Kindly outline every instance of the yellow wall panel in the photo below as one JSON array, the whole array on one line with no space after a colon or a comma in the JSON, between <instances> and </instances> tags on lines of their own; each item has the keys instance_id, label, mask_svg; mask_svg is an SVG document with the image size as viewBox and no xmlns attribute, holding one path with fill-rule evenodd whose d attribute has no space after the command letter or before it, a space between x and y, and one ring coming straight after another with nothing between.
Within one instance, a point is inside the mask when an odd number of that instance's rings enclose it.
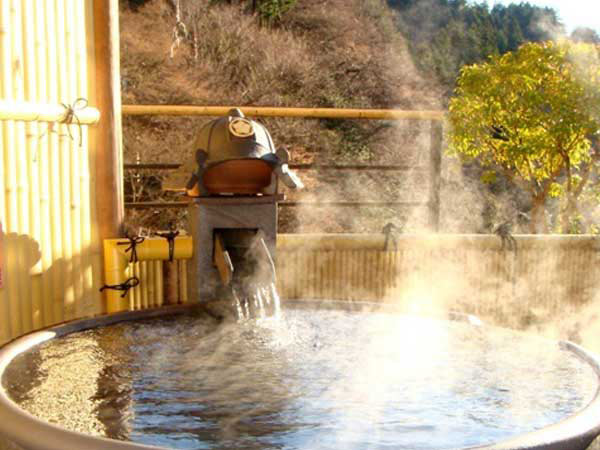
<instances>
[{"instance_id":1,"label":"yellow wall panel","mask_svg":"<svg viewBox=\"0 0 600 450\"><path fill-rule=\"evenodd\" d=\"M96 314L102 311L101 298L98 292L101 282L99 245L93 243L92 215L95 209L91 173L94 167L87 124L51 122L2 120L0 126L0 217L4 230L4 287L0 288L0 344L29 331L67 320ZM61 105L74 106L74 113L86 104L85 99L93 106L94 78L90 76L90 64L94 63L92 0L0 0L0 100L20 104Z\"/></svg>"}]
</instances>

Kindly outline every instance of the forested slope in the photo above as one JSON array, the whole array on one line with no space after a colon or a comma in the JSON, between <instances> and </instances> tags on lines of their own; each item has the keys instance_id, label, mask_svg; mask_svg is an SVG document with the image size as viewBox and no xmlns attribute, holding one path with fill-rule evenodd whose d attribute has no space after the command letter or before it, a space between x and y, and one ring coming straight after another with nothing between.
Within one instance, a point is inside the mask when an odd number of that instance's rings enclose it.
<instances>
[{"instance_id":1,"label":"forested slope","mask_svg":"<svg viewBox=\"0 0 600 450\"><path fill-rule=\"evenodd\" d=\"M361 0L299 1L275 24L266 25L249 8L249 2L180 1L180 24L176 25L177 11L172 1L152 0L138 6L124 3L121 9L122 82L124 103L150 104L253 105L355 108L439 109L441 95L436 83L416 71L400 33L396 32L393 11L381 0ZM287 145L295 161L393 163L413 163L419 131L417 124L402 124L398 127L382 121L349 121L286 119L264 120L277 145ZM180 161L189 156L193 134L207 118L124 117L124 139L126 160L133 162L138 154L141 161ZM300 174L308 183L303 199L394 200L397 196L397 175L383 183L381 174L367 172L352 178L348 174L304 172ZM403 211L372 210L365 217L318 207L317 211L282 211L283 230L365 230L379 226L383 219L370 217L382 214L390 220ZM326 182L317 188L317 179Z\"/></svg>"},{"instance_id":2,"label":"forested slope","mask_svg":"<svg viewBox=\"0 0 600 450\"><path fill-rule=\"evenodd\" d=\"M488 53L507 51L525 40L546 38L561 29L554 12L526 5L488 10L486 6L466 4L463 0L257 0L130 0L121 2L121 64L123 104L253 105L358 108L444 109L461 64L482 60ZM414 169L407 172L325 172L305 171L300 174L308 185L301 198L289 192L288 197L312 201L417 201L426 200L428 184L426 168L429 143L429 123L372 121L280 119L263 120L277 144L289 147L295 162L322 162L406 165ZM390 220L412 232L424 226L426 207L389 206L350 210L343 208L284 208L280 223L281 231L377 231ZM128 162L179 162L189 157L193 136L206 118L123 117L125 157ZM126 180L130 201L135 190L137 200L174 199L161 193L157 181L138 172ZM164 227L174 214L137 213L128 214L132 223ZM461 231L479 231L477 223L451 220L447 229L468 228ZM450 179L446 196L453 198L461 187ZM271 15L273 5L282 7L279 14ZM539 31L540 18L550 25ZM466 202L475 201L480 194L476 191ZM178 219L185 221L184 212L178 212Z\"/></svg>"}]
</instances>

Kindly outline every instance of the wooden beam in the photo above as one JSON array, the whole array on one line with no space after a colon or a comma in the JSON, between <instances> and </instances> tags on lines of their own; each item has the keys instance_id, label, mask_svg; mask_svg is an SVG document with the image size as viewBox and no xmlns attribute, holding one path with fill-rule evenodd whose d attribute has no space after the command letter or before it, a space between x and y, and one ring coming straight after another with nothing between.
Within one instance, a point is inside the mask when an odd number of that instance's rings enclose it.
<instances>
[{"instance_id":1,"label":"wooden beam","mask_svg":"<svg viewBox=\"0 0 600 450\"><path fill-rule=\"evenodd\" d=\"M297 206L326 207L334 206L341 207L382 207L401 206L410 207L427 206L429 202L423 201L424 202L414 201L286 201L279 203L279 206L293 207Z\"/></svg>"},{"instance_id":2,"label":"wooden beam","mask_svg":"<svg viewBox=\"0 0 600 450\"><path fill-rule=\"evenodd\" d=\"M408 120L430 120L441 121L444 117L444 112L431 110L419 111L409 111L389 109L348 109L326 108L303 108L281 107L256 107L240 106L239 108L246 116L257 117L286 117L309 118L352 119ZM203 106L181 105L122 105L122 111L123 115L151 115L174 116L226 116L229 110L237 106Z\"/></svg>"},{"instance_id":3,"label":"wooden beam","mask_svg":"<svg viewBox=\"0 0 600 450\"><path fill-rule=\"evenodd\" d=\"M315 201L283 201L278 203L279 206L286 207L308 206L315 207L329 207L333 206L342 207L375 207L408 206L413 207L424 206L428 206L428 202L406 201ZM129 202L125 203L125 208L138 209L150 209L173 208L185 208L191 205L189 201L175 201L171 202ZM236 203L245 201L232 197L223 197L220 201L218 197L203 199L207 202L214 199L214 203L223 203L223 199L227 199L231 203Z\"/></svg>"},{"instance_id":4,"label":"wooden beam","mask_svg":"<svg viewBox=\"0 0 600 450\"><path fill-rule=\"evenodd\" d=\"M407 171L416 170L420 171L429 169L427 167L404 165L379 165L357 164L353 165L345 164L341 165L335 164L323 164L301 163L291 163L287 165L292 169L305 170L342 170L365 171ZM144 169L157 170L174 170L178 169L183 165L180 163L124 163L124 170L140 170Z\"/></svg>"},{"instance_id":5,"label":"wooden beam","mask_svg":"<svg viewBox=\"0 0 600 450\"><path fill-rule=\"evenodd\" d=\"M122 160L121 103L120 86L118 0L93 0L96 88L96 102L101 115L96 134L96 180L97 216L99 224L99 239L103 239L120 236L124 214L124 201L122 177Z\"/></svg>"},{"instance_id":6,"label":"wooden beam","mask_svg":"<svg viewBox=\"0 0 600 450\"><path fill-rule=\"evenodd\" d=\"M183 165L180 163L125 163L123 166L125 170L138 170L142 169L163 170L174 170L178 169Z\"/></svg>"},{"instance_id":7,"label":"wooden beam","mask_svg":"<svg viewBox=\"0 0 600 450\"><path fill-rule=\"evenodd\" d=\"M364 171L397 171L426 170L422 167L416 166L392 164L388 165L380 165L358 164L351 165L349 164L321 164L299 163L290 163L289 166L291 169L306 170L341 170Z\"/></svg>"},{"instance_id":8,"label":"wooden beam","mask_svg":"<svg viewBox=\"0 0 600 450\"><path fill-rule=\"evenodd\" d=\"M431 121L430 140L430 166L429 206L429 224L431 231L438 232L440 219L440 197L441 175L443 133L442 122Z\"/></svg>"}]
</instances>

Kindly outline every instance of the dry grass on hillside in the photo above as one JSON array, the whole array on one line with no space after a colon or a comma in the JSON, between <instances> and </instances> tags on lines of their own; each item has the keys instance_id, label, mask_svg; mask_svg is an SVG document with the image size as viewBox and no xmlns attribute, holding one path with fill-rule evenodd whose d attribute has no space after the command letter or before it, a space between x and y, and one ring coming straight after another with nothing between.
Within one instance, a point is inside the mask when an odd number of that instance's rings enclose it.
<instances>
[{"instance_id":1,"label":"dry grass on hillside","mask_svg":"<svg viewBox=\"0 0 600 450\"><path fill-rule=\"evenodd\" d=\"M277 27L265 27L246 10L245 3L217 4L208 0L181 0L181 19L185 27L176 28L175 12L170 1L150 0L134 10L122 5L121 10L121 62L123 103L140 104L254 105L359 108L437 109L440 97L434 84L417 73L399 33L394 29L392 12L383 0L300 0ZM273 136L275 143L290 148L295 162L324 161L413 164L428 148L428 139L422 137L427 124L372 121L305 120L280 118L263 120ZM206 118L124 117L125 160L132 163L138 156L144 162L178 162L188 158L194 133ZM308 186L301 199L356 200L394 200L413 191L416 197L427 188L425 179L406 180L407 175L383 176L376 172L349 178L349 173L322 174L302 173ZM283 210L281 223L283 231L377 231L388 221L404 221L412 212L395 207L353 211L349 221L347 211L301 211ZM174 30L179 30L180 44L174 46ZM147 214L139 214L135 221L146 220Z\"/></svg>"}]
</instances>

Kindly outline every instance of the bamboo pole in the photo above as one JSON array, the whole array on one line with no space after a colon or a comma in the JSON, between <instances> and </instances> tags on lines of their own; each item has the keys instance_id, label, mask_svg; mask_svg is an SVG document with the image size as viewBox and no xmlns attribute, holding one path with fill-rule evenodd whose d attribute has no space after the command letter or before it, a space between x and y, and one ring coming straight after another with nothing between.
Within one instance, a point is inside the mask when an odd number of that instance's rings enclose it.
<instances>
[{"instance_id":1,"label":"bamboo pole","mask_svg":"<svg viewBox=\"0 0 600 450\"><path fill-rule=\"evenodd\" d=\"M169 304L177 304L179 299L178 286L178 260L172 261L165 261L163 264L163 272L164 294L164 303Z\"/></svg>"},{"instance_id":2,"label":"bamboo pole","mask_svg":"<svg viewBox=\"0 0 600 450\"><path fill-rule=\"evenodd\" d=\"M53 266L64 260L64 245L61 221L61 217L66 213L63 209L61 199L61 184L59 139L54 124L50 124L47 129L49 145L47 154L49 163L50 202L52 247L52 258ZM58 65L56 12L55 1L47 2L46 15L47 65L47 94L49 102L58 104L59 100L58 81L58 74L55 69ZM64 319L64 301L63 297L65 270L52 270L52 292L53 320L61 323Z\"/></svg>"},{"instance_id":3,"label":"bamboo pole","mask_svg":"<svg viewBox=\"0 0 600 450\"><path fill-rule=\"evenodd\" d=\"M48 155L50 143L46 127L38 123L38 129L39 135L37 153L39 172L39 185L40 193L38 214L40 218L40 242L42 281L44 325L49 325L55 323L54 318L52 273L48 271L52 266L53 259L52 222L52 216L50 208L51 195L50 184L50 165ZM48 83L45 78L48 71L48 48L46 14L47 5L45 0L35 0L35 55L37 66L37 89L38 101L46 101L48 97Z\"/></svg>"},{"instance_id":4,"label":"bamboo pole","mask_svg":"<svg viewBox=\"0 0 600 450\"><path fill-rule=\"evenodd\" d=\"M145 308L152 308L155 303L155 288L156 284L154 268L154 261L148 261L144 263L145 267L145 271L146 291L146 303Z\"/></svg>"},{"instance_id":5,"label":"bamboo pole","mask_svg":"<svg viewBox=\"0 0 600 450\"><path fill-rule=\"evenodd\" d=\"M428 110L420 111L408 111L388 109L349 109L327 108L303 108L281 107L259 107L237 106L245 115L255 117L287 117L310 118L351 119L412 120L432 120L439 121L443 120L444 112ZM181 105L122 105L122 115L157 115L180 116L226 116L230 110L236 106L203 106Z\"/></svg>"},{"instance_id":6,"label":"bamboo pole","mask_svg":"<svg viewBox=\"0 0 600 450\"><path fill-rule=\"evenodd\" d=\"M29 188L28 210L29 216L29 235L38 246L30 248L28 266L33 266L30 272L31 278L31 329L40 329L45 325L44 310L42 300L42 266L40 250L41 242L41 227L39 211L40 198L39 179L39 167L37 154L39 145L39 128L37 123L25 123L26 132L27 150L24 158L27 164ZM35 11L34 0L26 0L22 1L23 8L24 50L25 100L31 101L39 98L37 89L38 67L35 48L36 44Z\"/></svg>"},{"instance_id":7,"label":"bamboo pole","mask_svg":"<svg viewBox=\"0 0 600 450\"><path fill-rule=\"evenodd\" d=\"M328 288L331 282L331 278L329 272L329 258L328 251L324 250L319 250L319 269L321 281L319 289L319 294L320 298L328 299L330 297Z\"/></svg>"},{"instance_id":8,"label":"bamboo pole","mask_svg":"<svg viewBox=\"0 0 600 450\"><path fill-rule=\"evenodd\" d=\"M71 145L72 141L69 135L68 125L58 125L59 135L60 182L60 198L62 213L61 227L63 242L63 256L66 268L63 275L63 290L64 294L63 305L67 319L71 319L76 309L75 300L73 254L73 230L70 213L71 205ZM64 0L55 0L56 10L57 50L58 95L61 102L65 103L70 101L70 88L71 80L68 79L69 73L67 68L69 62L65 31L66 25L66 12Z\"/></svg>"},{"instance_id":9,"label":"bamboo pole","mask_svg":"<svg viewBox=\"0 0 600 450\"><path fill-rule=\"evenodd\" d=\"M141 297L140 306L141 304L141 309L147 309L149 306L149 300L150 294L149 289L153 282L150 278L148 269L149 261L144 261L139 263L140 270L140 274L138 278L140 279Z\"/></svg>"},{"instance_id":10,"label":"bamboo pole","mask_svg":"<svg viewBox=\"0 0 600 450\"><path fill-rule=\"evenodd\" d=\"M32 122L59 122L63 120L67 117L68 107L72 105L65 103L65 105L57 103L52 104L32 101L22 101L1 99L0 102L0 120L10 120ZM85 125L97 123L99 121L100 113L96 108L88 106L79 108L76 104L74 110L76 117L72 118L73 128L80 124ZM73 102L76 98L70 101Z\"/></svg>"},{"instance_id":11,"label":"bamboo pole","mask_svg":"<svg viewBox=\"0 0 600 450\"><path fill-rule=\"evenodd\" d=\"M5 289L0 288L0 304L3 306L0 308L0 312L4 315L0 319L0 346L11 339L10 330L10 324L8 315L8 309L6 306L6 300ZM5 257L0 254L0 261ZM2 130L0 128L0 139L2 135ZM1 265L5 268L4 264Z\"/></svg>"},{"instance_id":12,"label":"bamboo pole","mask_svg":"<svg viewBox=\"0 0 600 450\"><path fill-rule=\"evenodd\" d=\"M78 236L80 274L81 286L81 297L78 301L77 315L82 317L100 312L98 303L94 302L92 261L91 256L91 245L89 204L91 200L89 196L89 175L86 162L88 157L88 127L84 126L79 129L77 138L81 141L79 148L75 148L77 159L76 174L72 181L78 196L77 198L79 207L78 218L80 225ZM75 77L76 81L74 98L83 98L87 100L88 92L88 80L86 50L85 15L83 0L78 0L73 3L73 25L72 30L74 46L73 50Z\"/></svg>"},{"instance_id":13,"label":"bamboo pole","mask_svg":"<svg viewBox=\"0 0 600 450\"><path fill-rule=\"evenodd\" d=\"M290 279L293 280L292 286L290 290L292 294L289 294L287 298L292 298L297 299L299 290L299 278L298 274L299 268L299 251L288 251L287 253L289 258L292 259L292 269L290 272Z\"/></svg>"},{"instance_id":14,"label":"bamboo pole","mask_svg":"<svg viewBox=\"0 0 600 450\"><path fill-rule=\"evenodd\" d=\"M82 127L82 154L80 160L80 172L79 176L82 205L81 211L83 258L82 262L84 266L84 295L90 302L87 314L96 314L102 312L102 298L99 290L102 264L101 255L101 241L97 235L95 239L92 233L97 232L97 227L92 227L92 220L96 198L94 192L94 183L90 169L90 160L92 153L89 127ZM93 30L93 22L91 2L80 0L75 3L75 13L77 28L77 37L76 41L78 45L76 53L78 72L78 97L87 98L90 104L95 104L94 91L95 75L94 64L93 33L88 33L87 30Z\"/></svg>"},{"instance_id":15,"label":"bamboo pole","mask_svg":"<svg viewBox=\"0 0 600 450\"><path fill-rule=\"evenodd\" d=\"M286 255L278 254L280 255L276 255L275 263L276 265L277 281L276 286L277 290L283 298L287 298L285 290L285 285L281 280L290 280L287 274L287 269L288 265L286 263Z\"/></svg>"},{"instance_id":16,"label":"bamboo pole","mask_svg":"<svg viewBox=\"0 0 600 450\"><path fill-rule=\"evenodd\" d=\"M96 102L102 114L96 133L96 140L97 150L96 156L97 196L97 218L99 225L99 238L102 240L120 235L124 212L124 198L122 180L121 108L119 66L118 0L93 0L94 36L94 46L96 58L96 88L95 92Z\"/></svg>"},{"instance_id":17,"label":"bamboo pole","mask_svg":"<svg viewBox=\"0 0 600 450\"><path fill-rule=\"evenodd\" d=\"M134 310L138 310L142 309L141 296L141 290L142 288L141 283L132 289L131 290L133 294L133 298ZM140 266L141 262L132 263L133 269L133 276L141 281Z\"/></svg>"},{"instance_id":18,"label":"bamboo pole","mask_svg":"<svg viewBox=\"0 0 600 450\"><path fill-rule=\"evenodd\" d=\"M155 287L156 297L155 301L154 306L162 306L164 303L164 291L163 268L163 261L153 261L155 277Z\"/></svg>"},{"instance_id":19,"label":"bamboo pole","mask_svg":"<svg viewBox=\"0 0 600 450\"><path fill-rule=\"evenodd\" d=\"M135 299L134 295L135 291L134 287L127 292L126 297L125 295L126 300L121 302L121 306L120 310L130 310L130 311L135 309ZM128 279L134 276L133 265L134 264L123 262L125 265L124 274L125 272L125 279ZM105 272L104 276L105 282L110 283L109 279L114 278L106 272ZM106 312L111 313L112 312L108 306L106 309ZM105 254L106 252L106 240L104 243L105 250ZM104 261L107 261L106 255Z\"/></svg>"},{"instance_id":20,"label":"bamboo pole","mask_svg":"<svg viewBox=\"0 0 600 450\"><path fill-rule=\"evenodd\" d=\"M40 249L41 290L43 297L42 305L44 326L54 324L52 304L52 278L49 272L52 265L52 246L50 200L48 149L49 144L48 135L45 128L38 123L37 128L38 135L36 153L33 159L37 159L38 173L39 202L36 216L39 218L40 233L39 237ZM48 91L46 82L47 64L47 47L45 18L46 14L46 0L35 0L33 10L35 21L34 31L35 39L35 58L37 67L36 74L36 81L37 101L46 101Z\"/></svg>"},{"instance_id":21,"label":"bamboo pole","mask_svg":"<svg viewBox=\"0 0 600 450\"><path fill-rule=\"evenodd\" d=\"M327 298L333 299L340 293L338 285L340 268L340 263L337 253L327 249L327 265L329 269L327 279Z\"/></svg>"},{"instance_id":22,"label":"bamboo pole","mask_svg":"<svg viewBox=\"0 0 600 450\"><path fill-rule=\"evenodd\" d=\"M179 289L180 303L187 303L189 299L188 300L188 295L187 264L187 260L179 260Z\"/></svg>"},{"instance_id":23,"label":"bamboo pole","mask_svg":"<svg viewBox=\"0 0 600 450\"><path fill-rule=\"evenodd\" d=\"M16 207L16 201L14 185L14 156L12 149L14 138L14 122L1 122L3 130L2 137L2 156L3 176L0 180L0 189L2 193L3 206L2 215L5 234L16 231L14 211ZM11 46L12 29L10 19L10 3L3 0L0 4L0 40L1 47L0 74L0 85L2 89L2 97L7 98L12 96L11 51ZM4 271L4 282L5 286L2 290L5 300L3 304L4 314L4 321L2 325L6 328L8 339L17 336L20 330L14 309L13 299L16 295L16 283L11 279L10 262L7 254L9 249L6 241L4 260L5 264Z\"/></svg>"},{"instance_id":24,"label":"bamboo pole","mask_svg":"<svg viewBox=\"0 0 600 450\"><path fill-rule=\"evenodd\" d=\"M140 262L129 263L130 253L123 244L128 242L121 239L113 239L105 240L103 244L104 250L104 278L106 285L113 286L123 284L130 276L136 276L141 283L129 291L132 295L130 298L135 309L148 306L145 300L142 304L139 298L144 288L146 293L144 298L148 298L147 291L148 283L154 283L154 280L149 279L145 268L149 261L168 260L169 256L169 246L166 240L162 238L148 238L136 246L136 253ZM108 288L105 292L108 312L114 312L126 310L128 305L121 296L121 292ZM174 259L190 258L193 252L192 239L188 236L176 238ZM142 263L143 270L138 269Z\"/></svg>"},{"instance_id":25,"label":"bamboo pole","mask_svg":"<svg viewBox=\"0 0 600 450\"><path fill-rule=\"evenodd\" d=\"M145 264L147 265L148 289L147 291L148 293L148 308L155 307L157 303L156 296L157 298L156 291L156 286L157 282L156 280L155 261L149 261Z\"/></svg>"},{"instance_id":26,"label":"bamboo pole","mask_svg":"<svg viewBox=\"0 0 600 450\"><path fill-rule=\"evenodd\" d=\"M28 254L22 246L28 249L30 245L28 240L22 240L21 236L29 236L29 221L28 196L27 158L22 157L21 152L26 151L24 122L16 122L14 139L11 151L14 155L15 164L11 169L16 175L16 191L17 204L14 213L18 218L16 232L19 236L19 240L15 242L13 249L17 252L11 257L18 262L13 277L18 280L18 299L14 299L16 310L21 322L21 334L31 330L31 297ZM16 1L11 6L11 20L14 30L12 41L12 56L11 61L13 90L12 98L20 101L24 101L24 72L23 41L24 33L22 21L22 2Z\"/></svg>"},{"instance_id":27,"label":"bamboo pole","mask_svg":"<svg viewBox=\"0 0 600 450\"><path fill-rule=\"evenodd\" d=\"M10 34L5 24L6 18L4 9L4 6L0 5L0 99L7 96L4 85L6 66L4 55L4 48L9 45ZM6 151L7 147L4 143L4 132L5 124L0 121L0 143L2 147L0 149L0 223L5 223L6 217L6 205L4 184L5 176L4 154Z\"/></svg>"},{"instance_id":28,"label":"bamboo pole","mask_svg":"<svg viewBox=\"0 0 600 450\"><path fill-rule=\"evenodd\" d=\"M429 226L431 231L435 232L439 232L440 210L440 195L441 173L442 151L443 129L441 123L431 119L430 126L430 173L429 199L428 203L429 213Z\"/></svg>"},{"instance_id":29,"label":"bamboo pole","mask_svg":"<svg viewBox=\"0 0 600 450\"><path fill-rule=\"evenodd\" d=\"M6 289L4 289L0 279L0 345L1 345L11 339L10 331L9 310L6 295ZM0 183L0 272L1 270L0 277L6 277L5 266L4 234L2 224L4 221L4 192ZM4 180L4 163L3 158L4 146L2 146L2 150L0 150L0 180ZM0 124L0 144L3 144L3 138L4 130L2 124ZM0 53L1 55L2 41L2 37L0 32ZM2 25L2 19L0 14L0 30ZM2 95L2 87L0 81L0 95Z\"/></svg>"},{"instance_id":30,"label":"bamboo pole","mask_svg":"<svg viewBox=\"0 0 600 450\"><path fill-rule=\"evenodd\" d=\"M98 163L102 147L99 137L99 125L88 129L84 136L88 141L87 147L88 151L87 158L83 161L85 165L84 172L89 178L89 182L86 187L86 196L89 200L89 212L90 224L94 224L89 231L91 242L90 248L91 266L93 302L99 312L107 312L107 306L102 295L99 290L103 283L103 247L99 225L98 200L98 184L99 177L97 173ZM96 46L97 37L95 32L96 22L96 17L94 13L95 6L93 1L86 1L80 6L83 8L82 25L85 29L85 40L80 43L85 46L87 78L86 86L89 103L103 109L97 98L98 84L98 78L97 61L99 57Z\"/></svg>"},{"instance_id":31,"label":"bamboo pole","mask_svg":"<svg viewBox=\"0 0 600 450\"><path fill-rule=\"evenodd\" d=\"M71 128L72 137L67 141L69 153L70 168L69 179L69 191L70 203L69 207L73 254L72 259L72 265L74 300L74 314L78 317L85 314L81 311L83 300L83 282L82 269L81 202L79 172L80 166L80 156L82 148L82 139L83 127L64 125ZM74 102L79 96L79 89L76 54L74 4L80 1L60 0L64 3L65 21L64 31L65 39L65 65L67 77L66 81L67 85L65 93L70 102Z\"/></svg>"}]
</instances>

